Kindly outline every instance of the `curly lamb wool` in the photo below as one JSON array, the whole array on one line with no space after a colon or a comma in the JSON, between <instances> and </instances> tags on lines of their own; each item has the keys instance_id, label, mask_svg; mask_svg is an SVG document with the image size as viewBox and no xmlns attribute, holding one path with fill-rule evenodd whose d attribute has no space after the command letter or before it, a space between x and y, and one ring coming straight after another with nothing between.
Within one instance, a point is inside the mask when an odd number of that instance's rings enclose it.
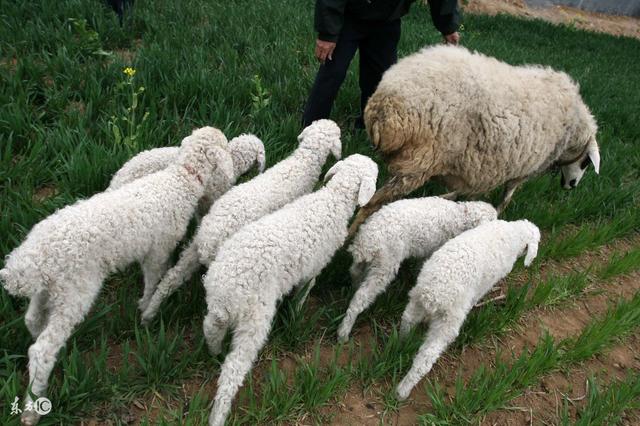
<instances>
[{"instance_id":1,"label":"curly lamb wool","mask_svg":"<svg viewBox=\"0 0 640 426\"><path fill-rule=\"evenodd\" d=\"M228 329L234 328L231 350L227 355L218 380L218 388L209 422L209 426L222 426L231 407L231 403L260 350L265 343L276 311L277 302L295 288L318 275L345 241L348 233L348 223L357 205L364 205L374 193L378 170L376 164L367 157L357 154L337 163L326 173L325 180L329 179L325 186L317 191L297 199L281 209L246 226L224 242L204 279L207 296L208 313L204 320L204 334L211 353L218 354L221 350L221 343Z\"/></svg>"},{"instance_id":2,"label":"curly lamb wool","mask_svg":"<svg viewBox=\"0 0 640 426\"><path fill-rule=\"evenodd\" d=\"M227 140L219 130L208 127L197 130L190 136L184 139L175 163L163 170L134 181L116 190L100 193L59 210L34 226L23 243L9 254L0 275L4 288L12 295L32 298L24 320L36 342L28 349L30 391L37 396L43 396L59 351L89 311L107 276L135 262L141 262L145 286L140 305L145 306L166 267L170 255L184 235L190 220L213 172L219 168L231 179L233 175L233 164L227 150ZM35 410L24 410L21 422L31 425L38 422L39 416ZM29 391L25 398L27 405L32 401Z\"/></svg>"},{"instance_id":3,"label":"curly lamb wool","mask_svg":"<svg viewBox=\"0 0 640 426\"><path fill-rule=\"evenodd\" d=\"M260 173L264 170L265 162L265 153L264 146L261 140L252 134L243 134L230 140L228 146L233 161L234 173L234 179L229 183L220 171L215 172L206 189L205 194L199 202L198 213L200 217L205 216L213 202L229 189L229 184L233 185L239 177L248 171L256 164ZM141 177L164 169L175 161L179 152L179 147L162 147L141 152L126 162L114 175L107 190L113 190Z\"/></svg>"},{"instance_id":4,"label":"curly lamb wool","mask_svg":"<svg viewBox=\"0 0 640 426\"><path fill-rule=\"evenodd\" d=\"M374 302L375 298L384 291L396 275L403 260L410 257L425 258L447 241L459 234L484 222L497 219L497 212L490 204L483 202L470 202L458 203L437 197L426 197L413 199L401 200L387 205L370 217L360 228L348 250L353 255L353 263L350 270L353 284L358 283L363 274L364 279L352 299L345 316L338 330L339 340L346 341L358 315Z\"/></svg>"},{"instance_id":5,"label":"curly lamb wool","mask_svg":"<svg viewBox=\"0 0 640 426\"><path fill-rule=\"evenodd\" d=\"M147 324L155 317L163 300L179 288L186 279L196 272L200 264L207 266L213 261L220 245L243 226L260 218L278 209L299 197L310 192L318 181L322 167L331 153L338 160L341 154L340 128L331 120L318 120L303 130L298 137L299 147L288 157L246 183L234 187L217 200L203 219L192 241L182 253L176 265L168 271L158 286L147 309L142 315L142 323Z\"/></svg>"},{"instance_id":6,"label":"curly lamb wool","mask_svg":"<svg viewBox=\"0 0 640 426\"><path fill-rule=\"evenodd\" d=\"M540 237L539 229L529 221L523 220L512 222L498 220L485 223L463 233L447 242L426 261L418 277L416 286L409 292L409 302L403 314L400 331L404 335L419 322L429 322L429 328L424 341L414 359L411 369L398 385L397 393L400 400L406 399L415 385L428 373L439 356L456 337L468 313L479 300L501 279L511 271L516 260L526 252L524 263L528 267L536 256Z\"/></svg>"},{"instance_id":7,"label":"curly lamb wool","mask_svg":"<svg viewBox=\"0 0 640 426\"><path fill-rule=\"evenodd\" d=\"M366 128L373 143L385 158L391 177L376 193L368 205L359 211L351 229L352 235L365 218L385 204L403 196L418 188L431 178L439 178L451 192L448 197L453 199L459 194L482 194L505 183L505 193L498 212L505 208L518 186L531 177L557 166L562 168L563 176L562 183L565 188L575 188L590 161L598 174L600 159L596 138L597 126L594 118L580 96L578 87L567 74L539 66L513 66L478 53L473 53L462 47L437 46L424 49L401 60L386 72L366 107L364 117Z\"/></svg>"}]
</instances>

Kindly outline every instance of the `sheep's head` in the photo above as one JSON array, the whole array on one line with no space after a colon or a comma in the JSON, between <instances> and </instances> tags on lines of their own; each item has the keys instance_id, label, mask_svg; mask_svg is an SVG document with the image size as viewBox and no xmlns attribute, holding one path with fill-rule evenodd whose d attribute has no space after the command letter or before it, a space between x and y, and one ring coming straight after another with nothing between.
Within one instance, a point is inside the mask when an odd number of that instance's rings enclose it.
<instances>
[{"instance_id":1,"label":"sheep's head","mask_svg":"<svg viewBox=\"0 0 640 426\"><path fill-rule=\"evenodd\" d=\"M228 151L228 146L227 139L221 131L212 127L204 127L194 131L193 133L182 141L178 161L181 165L200 180L203 185L206 185L212 175L214 170L218 169L225 177L231 181L234 179L234 174L232 158Z\"/></svg>"},{"instance_id":2,"label":"sheep's head","mask_svg":"<svg viewBox=\"0 0 640 426\"><path fill-rule=\"evenodd\" d=\"M341 161L337 162L326 174L324 178L325 182L335 179L337 180L339 176L343 176L351 182L355 178L358 182L358 187L357 204L360 206L367 204L375 192L378 172L378 168L376 163L368 157L358 154L354 154Z\"/></svg>"},{"instance_id":3,"label":"sheep's head","mask_svg":"<svg viewBox=\"0 0 640 426\"><path fill-rule=\"evenodd\" d=\"M243 134L232 139L229 143L229 147L231 154L236 177L237 177L245 173L256 164L260 173L264 172L265 162L265 151L263 142L256 136L249 134Z\"/></svg>"},{"instance_id":4,"label":"sheep's head","mask_svg":"<svg viewBox=\"0 0 640 426\"><path fill-rule=\"evenodd\" d=\"M460 202L460 205L463 209L468 222L476 226L484 222L496 220L497 218L497 212L495 208L490 204L485 202L479 201Z\"/></svg>"},{"instance_id":5,"label":"sheep's head","mask_svg":"<svg viewBox=\"0 0 640 426\"><path fill-rule=\"evenodd\" d=\"M340 159L342 147L340 137L340 129L335 122L325 119L315 121L303 130L298 137L299 147L306 148L319 152L330 152L336 159Z\"/></svg>"},{"instance_id":6,"label":"sheep's head","mask_svg":"<svg viewBox=\"0 0 640 426\"><path fill-rule=\"evenodd\" d=\"M592 137L589 142L585 151L573 161L560 167L561 173L561 186L566 189L571 189L576 187L583 176L589 164L593 164L596 174L599 174L600 158L598 145L594 137Z\"/></svg>"}]
</instances>

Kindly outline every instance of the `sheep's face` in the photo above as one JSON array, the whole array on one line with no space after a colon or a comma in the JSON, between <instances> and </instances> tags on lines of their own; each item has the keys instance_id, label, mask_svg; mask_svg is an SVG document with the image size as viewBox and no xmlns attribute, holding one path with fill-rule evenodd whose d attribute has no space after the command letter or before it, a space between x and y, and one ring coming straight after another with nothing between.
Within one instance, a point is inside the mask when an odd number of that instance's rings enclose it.
<instances>
[{"instance_id":1,"label":"sheep's face","mask_svg":"<svg viewBox=\"0 0 640 426\"><path fill-rule=\"evenodd\" d=\"M561 186L565 189L572 189L576 187L584 174L585 171L589 164L591 164L589 157L586 157L581 160L561 167Z\"/></svg>"},{"instance_id":2,"label":"sheep's face","mask_svg":"<svg viewBox=\"0 0 640 426\"><path fill-rule=\"evenodd\" d=\"M561 166L561 186L566 189L571 189L576 187L583 176L588 166L592 164L597 174L599 173L600 157L598 147L594 137L587 146L587 149L583 155L573 162L565 165Z\"/></svg>"}]
</instances>

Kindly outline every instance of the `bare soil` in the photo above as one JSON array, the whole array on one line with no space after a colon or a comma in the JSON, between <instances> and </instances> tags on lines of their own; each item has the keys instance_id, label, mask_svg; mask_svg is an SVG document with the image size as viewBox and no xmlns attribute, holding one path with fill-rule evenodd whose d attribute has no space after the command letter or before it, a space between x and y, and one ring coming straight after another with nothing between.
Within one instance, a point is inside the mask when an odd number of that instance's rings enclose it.
<instances>
[{"instance_id":1,"label":"bare soil","mask_svg":"<svg viewBox=\"0 0 640 426\"><path fill-rule=\"evenodd\" d=\"M508 14L521 17L536 19L542 19L557 24L573 26L590 31L607 33L618 36L632 37L640 39L640 19L585 11L580 9L563 6L555 6L543 8L529 8L523 0L470 0L462 7L466 13L495 15L500 14Z\"/></svg>"}]
</instances>

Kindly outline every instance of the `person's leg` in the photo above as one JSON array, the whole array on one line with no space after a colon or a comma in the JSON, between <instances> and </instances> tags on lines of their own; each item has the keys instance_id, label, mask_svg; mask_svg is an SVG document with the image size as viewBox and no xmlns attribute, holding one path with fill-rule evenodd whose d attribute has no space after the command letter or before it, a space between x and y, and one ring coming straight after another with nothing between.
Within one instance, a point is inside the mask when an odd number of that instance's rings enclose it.
<instances>
[{"instance_id":1,"label":"person's leg","mask_svg":"<svg viewBox=\"0 0 640 426\"><path fill-rule=\"evenodd\" d=\"M397 61L397 47L400 39L401 29L401 22L399 19L389 22L385 22L372 24L365 38L361 40L359 45L360 53L360 59L359 82L361 93L361 116L359 121L364 126L361 120L367 102L369 98L374 92L382 77L383 73Z\"/></svg>"},{"instance_id":2,"label":"person's leg","mask_svg":"<svg viewBox=\"0 0 640 426\"><path fill-rule=\"evenodd\" d=\"M303 128L309 125L314 121L320 119L329 118L331 110L339 89L345 78L349 66L353 58L358 47L358 43L362 36L347 19L345 23L332 56L333 60L327 60L324 64L320 65L316 78L305 107L302 120Z\"/></svg>"}]
</instances>

